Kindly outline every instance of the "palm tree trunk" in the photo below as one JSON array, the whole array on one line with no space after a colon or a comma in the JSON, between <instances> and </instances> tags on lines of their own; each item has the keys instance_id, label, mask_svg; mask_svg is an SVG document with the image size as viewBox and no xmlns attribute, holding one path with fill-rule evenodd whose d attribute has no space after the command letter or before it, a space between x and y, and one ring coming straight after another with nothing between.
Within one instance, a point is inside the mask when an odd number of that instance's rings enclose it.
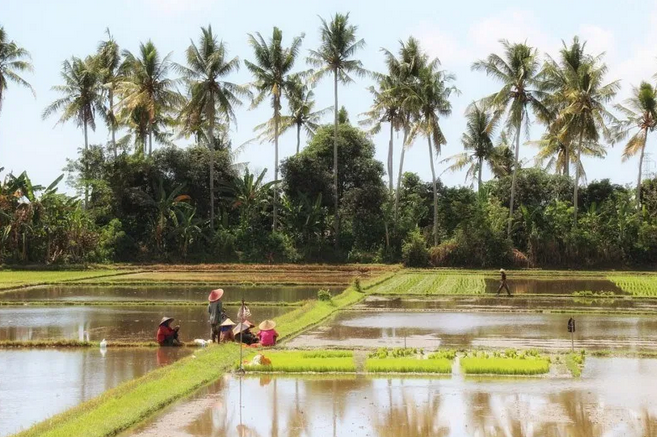
<instances>
[{"instance_id":1,"label":"palm tree trunk","mask_svg":"<svg viewBox=\"0 0 657 437\"><path fill-rule=\"evenodd\" d=\"M512 181L510 199L510 211L507 226L507 235L510 239L511 235L511 231L513 216L516 185L517 173L519 165L519 155L520 139L522 124L522 113L520 119L517 126L516 139L515 155L514 166L512 174Z\"/></svg>"},{"instance_id":2,"label":"palm tree trunk","mask_svg":"<svg viewBox=\"0 0 657 437\"><path fill-rule=\"evenodd\" d=\"M641 190L642 170L642 166L644 158L646 144L647 142L647 137L648 133L647 129L644 129L644 138L643 143L641 148L641 152L639 161L639 165L637 183L637 190L636 194L637 202L637 208L641 208Z\"/></svg>"},{"instance_id":3,"label":"palm tree trunk","mask_svg":"<svg viewBox=\"0 0 657 437\"><path fill-rule=\"evenodd\" d=\"M430 158L430 164L432 176L433 200L434 223L433 224L433 245L436 246L438 245L438 217L437 194L437 189L433 156L431 137L427 136Z\"/></svg>"},{"instance_id":4,"label":"palm tree trunk","mask_svg":"<svg viewBox=\"0 0 657 437\"><path fill-rule=\"evenodd\" d=\"M110 87L109 94L110 113L111 133L111 141L112 147L114 151L114 158L116 159L118 156L116 144L116 136L115 138L116 132L115 122L114 107L114 98L113 91Z\"/></svg>"},{"instance_id":5,"label":"palm tree trunk","mask_svg":"<svg viewBox=\"0 0 657 437\"><path fill-rule=\"evenodd\" d=\"M208 115L209 120L208 133L209 163L209 176L210 198L210 225L213 232L215 228L214 226L215 216L215 207L214 202L215 198L214 187L214 141L213 142L214 134L214 128L215 118L212 109Z\"/></svg>"},{"instance_id":6,"label":"palm tree trunk","mask_svg":"<svg viewBox=\"0 0 657 437\"><path fill-rule=\"evenodd\" d=\"M152 134L153 136L152 129L152 125L149 129L149 140L148 155L151 156L152 152Z\"/></svg>"},{"instance_id":7,"label":"palm tree trunk","mask_svg":"<svg viewBox=\"0 0 657 437\"><path fill-rule=\"evenodd\" d=\"M482 174L483 162L483 158L479 158L478 173L478 192L480 195L482 188Z\"/></svg>"},{"instance_id":8,"label":"palm tree trunk","mask_svg":"<svg viewBox=\"0 0 657 437\"><path fill-rule=\"evenodd\" d=\"M297 124L297 142L296 153L298 156L300 149L300 133L301 125L299 124Z\"/></svg>"},{"instance_id":9,"label":"palm tree trunk","mask_svg":"<svg viewBox=\"0 0 657 437\"><path fill-rule=\"evenodd\" d=\"M570 158L569 154L570 152L569 148L567 144L564 145L565 151L565 161L564 165L565 165L564 170L564 174L568 179L570 176Z\"/></svg>"},{"instance_id":10,"label":"palm tree trunk","mask_svg":"<svg viewBox=\"0 0 657 437\"><path fill-rule=\"evenodd\" d=\"M84 204L85 210L88 206L88 198L89 196L87 180L88 178L88 161L87 157L88 145L88 124L86 120L85 120L83 125L84 129L84 168L85 172L84 179L84 183L85 199Z\"/></svg>"},{"instance_id":11,"label":"palm tree trunk","mask_svg":"<svg viewBox=\"0 0 657 437\"><path fill-rule=\"evenodd\" d=\"M338 105L338 79L337 70L334 68L334 164L334 190L335 196L334 200L335 218L335 247L339 248L339 232L340 228L339 207L338 177L338 114L339 110Z\"/></svg>"},{"instance_id":12,"label":"palm tree trunk","mask_svg":"<svg viewBox=\"0 0 657 437\"><path fill-rule=\"evenodd\" d=\"M581 151L583 139L583 129L580 133L580 136L578 144L577 154L576 171L573 200L574 206L574 227L577 228L578 210L578 186L580 177L581 161Z\"/></svg>"},{"instance_id":13,"label":"palm tree trunk","mask_svg":"<svg viewBox=\"0 0 657 437\"><path fill-rule=\"evenodd\" d=\"M275 153L275 164L274 169L275 171L274 180L278 182L279 161L278 152L279 140L278 135L279 137L279 111L280 97L276 96L274 103L274 131ZM273 221L272 230L276 233L278 226L278 189L277 185L274 185Z\"/></svg>"},{"instance_id":14,"label":"palm tree trunk","mask_svg":"<svg viewBox=\"0 0 657 437\"><path fill-rule=\"evenodd\" d=\"M393 191L393 143L394 127L392 121L390 123L390 135L388 155L388 161L387 166L388 164L389 187L390 194L392 195Z\"/></svg>"},{"instance_id":15,"label":"palm tree trunk","mask_svg":"<svg viewBox=\"0 0 657 437\"><path fill-rule=\"evenodd\" d=\"M407 131L404 127L404 133L403 144L402 144L400 160L396 191L395 198L395 209L394 213L395 219L395 223L397 222L398 214L398 209L400 194L400 190L402 178L403 170L404 159L406 147Z\"/></svg>"}]
</instances>

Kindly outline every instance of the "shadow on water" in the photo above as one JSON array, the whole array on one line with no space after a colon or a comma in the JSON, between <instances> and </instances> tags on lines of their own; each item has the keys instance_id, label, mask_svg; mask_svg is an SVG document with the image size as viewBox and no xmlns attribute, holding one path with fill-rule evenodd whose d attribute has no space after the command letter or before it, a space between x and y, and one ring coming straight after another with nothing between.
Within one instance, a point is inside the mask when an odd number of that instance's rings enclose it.
<instances>
[{"instance_id":1,"label":"shadow on water","mask_svg":"<svg viewBox=\"0 0 657 437\"><path fill-rule=\"evenodd\" d=\"M166 348L160 349L150 348L148 349L109 349L103 353L99 349L55 350L20 350L0 351L0 361L2 365L2 377L0 381L0 436L7 436L94 397L123 382L139 377L160 366L170 364L193 352L188 348Z\"/></svg>"}]
</instances>

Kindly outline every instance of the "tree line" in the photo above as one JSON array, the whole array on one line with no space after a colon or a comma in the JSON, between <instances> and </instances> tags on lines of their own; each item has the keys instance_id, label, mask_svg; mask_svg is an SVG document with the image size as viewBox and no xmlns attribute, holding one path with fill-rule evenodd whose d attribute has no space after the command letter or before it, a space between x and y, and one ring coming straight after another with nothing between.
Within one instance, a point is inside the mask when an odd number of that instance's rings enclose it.
<instances>
[{"instance_id":1,"label":"tree line","mask_svg":"<svg viewBox=\"0 0 657 437\"><path fill-rule=\"evenodd\" d=\"M608 80L603 55L589 53L577 36L553 58L524 43L501 42L501 51L471 65L500 83L500 90L469 105L462 141L464 152L445 159L449 170L465 169L478 190L445 188L436 173L434 156L447 144L440 123L452 113L451 98L459 93L455 78L411 36L394 51L383 49L385 72L368 71L357 56L365 44L347 15L336 14L328 20L320 19L320 46L307 52L305 70L300 62L303 34L285 43L282 31L275 27L267 40L258 33L247 35L252 52L249 60L232 57L209 25L185 52L185 63L172 62L171 55L162 56L151 40L141 44L137 54L121 49L109 32L95 53L84 58L73 57L62 64L62 84L52 88L62 96L45 108L43 118L57 115L60 123L74 121L84 134L84 148L79 159L68 162L71 181L83 194L81 203L56 193L56 184L43 190L42 198L63 196L71 211L90 222L89 248L54 259L50 249L30 256L29 241L38 226L39 201L27 175L9 176L3 184L0 223L5 242L0 257L10 261L194 259L235 260L399 261L415 264L485 265L507 262L546 264L558 258L541 255L547 246L563 252L556 264L644 263L654 249L645 234L653 226L651 205L652 181L641 181L646 141L657 122L657 92L652 84L643 81L626 102L613 105L621 82ZM256 127L260 140L275 143L274 182L264 183L265 172L255 175L237 161L229 138L236 108L246 103L255 108L268 99L273 116ZM582 156L605 157L604 143L625 142L624 159L640 154L635 193L604 181L584 187ZM19 74L32 69L28 53L0 31L0 93L10 81L30 87ZM353 76L372 78L372 105L354 127L338 98L339 84L354 82ZM423 136L427 143L432 180L427 185L403 169L405 150ZM519 160L521 138L533 120L546 126L542 138L527 143L538 147L537 162L545 170L523 169ZM627 208L624 223L606 227L606 241L584 242L582 223L595 217L606 224L622 205ZM334 106L317 110L312 89L324 78L333 79ZM374 159L374 145L368 136L389 128L388 158L385 167ZM290 128L297 133L297 154L279 162L279 136ZM100 118L112 134L108 145L91 145L88 138ZM628 238L620 252L596 256L594 252L619 238ZM228 80L244 64L254 79L246 86ZM393 167L395 132L403 133L398 170ZM521 184L528 179L540 185L525 189L540 191L541 199L522 191ZM193 147L176 150L175 140L193 138ZM544 218L552 213L561 226L559 235ZM333 125L321 125L321 117L333 110ZM482 181L484 165L492 169L493 181ZM308 146L301 151L300 131L308 133ZM607 195L598 197L588 191L601 185Z\"/></svg>"}]
</instances>

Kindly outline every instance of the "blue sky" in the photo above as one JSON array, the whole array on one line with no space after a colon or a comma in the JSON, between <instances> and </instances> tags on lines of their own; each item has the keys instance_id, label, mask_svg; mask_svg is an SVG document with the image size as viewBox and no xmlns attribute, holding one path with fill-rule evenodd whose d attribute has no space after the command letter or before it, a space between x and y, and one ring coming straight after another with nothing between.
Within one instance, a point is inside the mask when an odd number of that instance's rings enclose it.
<instances>
[{"instance_id":1,"label":"blue sky","mask_svg":"<svg viewBox=\"0 0 657 437\"><path fill-rule=\"evenodd\" d=\"M326 1L288 0L282 1L154 0L73 1L1 0L0 5L0 22L10 37L31 52L36 73L24 75L37 91L36 99L26 90L10 84L0 117L0 168L17 173L26 169L36 183L47 184L61 174L67 158L73 158L83 143L83 132L73 124L55 125L57 118L41 119L43 108L58 96L49 87L60 83L61 62L73 55L83 57L94 52L108 26L121 47L135 52L140 42L151 39L162 53L172 52L173 61L183 62L183 54L191 39L197 40L200 26L212 25L214 32L227 43L231 54L243 60L252 57L246 34L259 31L268 38L274 25L282 28L286 42L304 32L303 57L297 65L299 70L307 68L305 61L307 50L318 45L318 16L327 17L336 12L347 12L367 45L358 55L367 69L379 71L383 70L382 46L396 52L399 40L414 35L429 53L440 58L444 68L457 76L456 84L463 94L453 99L453 115L441 121L448 141L440 158L436 158L438 175L447 167L439 160L462 151L460 139L465 123L463 112L469 103L495 91L498 85L482 73L469 70L472 62L500 49L498 39L527 42L555 56L562 39L570 40L575 34L586 40L592 53L606 52L605 58L610 68L608 80L621 79L623 88L617 100L621 102L642 79L650 80L657 69L657 2L633 0L615 1L591 0L539 2L462 0L457 2L420 0L392 1ZM618 183L633 183L636 177L637 159L621 163L622 145L610 148L606 160L585 160L589 180L609 178ZM368 78L339 89L340 105L345 105L354 123L371 103ZM233 144L238 145L254 137L253 127L272 116L266 104L255 110L248 110L248 102L237 112L238 126L232 131ZM273 168L274 145L256 143L246 147L240 158L254 169ZM418 140L406 154L405 169L419 173L426 180L431 179L426 141ZM332 81L318 83L315 91L319 108L332 105ZM281 139L281 159L294 153L296 136L291 132ZM386 161L387 139L385 132L374 137L378 160ZM89 134L91 143L105 143L110 137L100 121L97 130ZM441 178L447 185L464 185L464 173L444 173ZM244 66L229 80L245 84L252 79ZM531 166L536 149L531 146L522 146L521 158ZM647 147L657 161L656 139L650 139ZM530 139L538 139L543 127L534 126ZM398 166L399 150L397 146L394 166Z\"/></svg>"}]
</instances>

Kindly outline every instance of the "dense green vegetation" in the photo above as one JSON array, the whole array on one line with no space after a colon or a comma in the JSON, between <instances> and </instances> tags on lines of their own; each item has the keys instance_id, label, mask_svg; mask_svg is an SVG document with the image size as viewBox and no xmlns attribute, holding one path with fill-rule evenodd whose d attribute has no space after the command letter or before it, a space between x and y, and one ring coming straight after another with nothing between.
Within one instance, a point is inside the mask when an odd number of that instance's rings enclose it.
<instances>
[{"instance_id":1,"label":"dense green vegetation","mask_svg":"<svg viewBox=\"0 0 657 437\"><path fill-rule=\"evenodd\" d=\"M485 282L483 276L479 275L468 275L437 273L416 273L400 273L390 280L372 290L372 293L379 294L409 294L424 295L433 294L437 295L446 294L481 294L485 292Z\"/></svg>"},{"instance_id":2,"label":"dense green vegetation","mask_svg":"<svg viewBox=\"0 0 657 437\"><path fill-rule=\"evenodd\" d=\"M636 276L614 275L612 276L608 276L608 279L614 282L619 288L628 293L638 297L657 297L657 277L647 276Z\"/></svg>"},{"instance_id":3,"label":"dense green vegetation","mask_svg":"<svg viewBox=\"0 0 657 437\"><path fill-rule=\"evenodd\" d=\"M122 51L109 32L93 54L67 59L62 66L62 83L53 88L60 96L44 109L44 117L57 117L59 123L75 122L84 137L83 151L65 169L79 196L74 198L57 192L60 177L47 187L33 185L27 174L9 174L0 184L0 263L60 263L131 261L294 262L305 261L400 262L414 266L556 266L561 267L652 266L657 259L657 179L642 180L641 167L648 137L657 125L656 90L650 83L641 83L626 102L614 104L621 83L608 79L604 56L593 53L576 36L550 57L525 44L503 41L499 51L473 63L473 68L498 81L499 90L468 107L462 140L465 152L448 158L451 170L466 168L477 189L445 187L437 176L433 158L447 145L440 121L451 114L453 96L458 92L455 78L412 37L400 43L398 50L384 50L386 70L372 75L357 57L366 44L348 14L337 14L319 23L320 45L309 50L309 70L301 64L303 37L288 37L275 26L269 39L257 33L248 36L253 53L241 54L253 80L247 87L230 81L243 63L208 25L177 62L150 41L142 43L137 52ZM233 145L229 134L237 123L235 109L248 102L254 107L269 100L273 117L256 127L260 140L274 143L273 181L268 181L267 170L255 173L236 159L240 148ZM641 156L636 187L630 189L602 180L586 184L581 156L604 158L607 144L624 143L624 157ZM28 53L0 30L0 94L10 82L30 87L20 74L33 68ZM372 78L372 105L356 124L351 122L347 110L338 106L339 84L353 82L353 75ZM403 170L403 152L417 139L427 140L432 178L428 183ZM545 126L543 136L528 142L538 147L537 168L523 167L518 154L529 122ZM312 87L325 77L333 79L334 107L317 110ZM280 133L296 129L298 154L281 160L278 155ZM376 160L371 134L390 128L386 166ZM108 144L98 144L88 138L101 120L112 134ZM395 133L402 133L400 168L393 167ZM321 114L333 110L333 124L321 125ZM494 179L482 180L482 167L490 167ZM308 144L301 148L299 132L308 133ZM192 140L190 148L176 148L176 142ZM398 174L396 188L391 175Z\"/></svg>"},{"instance_id":4,"label":"dense green vegetation","mask_svg":"<svg viewBox=\"0 0 657 437\"><path fill-rule=\"evenodd\" d=\"M259 365L245 364L244 368L248 371L298 373L307 372L328 373L335 372L353 372L356 370L352 351L330 351L314 352L292 351L268 351L265 349L259 352L271 361L271 365Z\"/></svg>"},{"instance_id":5,"label":"dense green vegetation","mask_svg":"<svg viewBox=\"0 0 657 437\"><path fill-rule=\"evenodd\" d=\"M486 352L473 352L461 358L460 363L462 370L467 374L487 374L510 375L535 375L548 373L550 366L550 360L541 356L534 349L519 353L513 349L509 349L503 353L497 352L490 354Z\"/></svg>"}]
</instances>

